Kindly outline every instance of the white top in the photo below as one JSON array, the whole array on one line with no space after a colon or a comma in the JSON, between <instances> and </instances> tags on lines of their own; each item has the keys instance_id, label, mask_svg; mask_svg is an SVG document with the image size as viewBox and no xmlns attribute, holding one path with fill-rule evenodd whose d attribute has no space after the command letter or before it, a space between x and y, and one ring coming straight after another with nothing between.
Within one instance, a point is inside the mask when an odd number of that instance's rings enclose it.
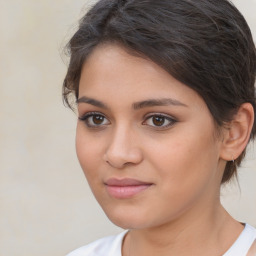
<instances>
[{"instance_id":1,"label":"white top","mask_svg":"<svg viewBox=\"0 0 256 256\"><path fill-rule=\"evenodd\" d=\"M91 243L76 250L68 254L67 256L122 256L121 249L123 239L125 235L128 231L125 231L120 234L116 236L111 236L103 238ZM256 229L251 226L246 224L244 229L238 238L235 242L230 248L223 256L246 256L249 250L253 243L256 239Z\"/></svg>"}]
</instances>

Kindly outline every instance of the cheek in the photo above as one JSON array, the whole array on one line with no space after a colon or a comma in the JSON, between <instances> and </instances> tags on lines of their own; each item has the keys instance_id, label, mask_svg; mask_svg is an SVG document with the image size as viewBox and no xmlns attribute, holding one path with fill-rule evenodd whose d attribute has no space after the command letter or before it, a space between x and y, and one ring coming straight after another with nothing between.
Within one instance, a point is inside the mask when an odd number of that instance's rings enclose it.
<instances>
[{"instance_id":1,"label":"cheek","mask_svg":"<svg viewBox=\"0 0 256 256\"><path fill-rule=\"evenodd\" d=\"M90 182L90 177L98 175L97 174L98 167L101 161L101 154L102 144L98 146L97 140L93 136L89 136L85 133L83 128L78 125L76 135L76 151L78 159L85 175L89 182Z\"/></svg>"},{"instance_id":2,"label":"cheek","mask_svg":"<svg viewBox=\"0 0 256 256\"><path fill-rule=\"evenodd\" d=\"M218 155L218 151L217 142L214 141L211 131L206 130L205 128L204 133L192 132L193 131L182 132L180 135L176 133L173 137L171 136L167 139L160 141L153 146L151 145L150 155L151 163L158 172L157 174L160 178L159 183L160 181L164 190L168 190L177 191L174 193L183 193L186 191L191 194L196 188L200 189L211 180L217 171Z\"/></svg>"},{"instance_id":3,"label":"cheek","mask_svg":"<svg viewBox=\"0 0 256 256\"><path fill-rule=\"evenodd\" d=\"M184 144L180 141L173 141L172 145L166 144L164 154L160 154L156 152L164 152L156 149L152 152L155 156L152 165L154 165L155 177L157 177L158 191L157 193L158 197L158 205L155 207L160 209L164 204L167 210L163 213L163 217L169 218L174 218L190 208L202 199L205 202L204 198L215 193L217 188L215 175L216 171L213 167L213 161L215 161L215 157L214 150L209 152L207 148L206 143L193 145L193 147L187 140ZM165 202L169 202L167 206ZM192 139L191 143L194 142Z\"/></svg>"}]
</instances>

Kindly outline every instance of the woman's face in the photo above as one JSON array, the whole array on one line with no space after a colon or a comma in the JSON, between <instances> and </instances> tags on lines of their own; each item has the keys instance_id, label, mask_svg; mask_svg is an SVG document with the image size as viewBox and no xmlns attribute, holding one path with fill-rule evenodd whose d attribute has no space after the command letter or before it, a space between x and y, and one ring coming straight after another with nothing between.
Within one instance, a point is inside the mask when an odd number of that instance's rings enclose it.
<instances>
[{"instance_id":1,"label":"woman's face","mask_svg":"<svg viewBox=\"0 0 256 256\"><path fill-rule=\"evenodd\" d=\"M224 167L224 161L220 159L221 149L221 140L217 138L213 119L204 101L196 92L178 81L153 62L129 54L122 47L115 45L104 45L97 47L87 60L83 66L79 88L78 110L79 116L77 125L76 148L79 161L94 195L111 221L124 228L146 228L160 226L176 220L183 216L195 215L210 207L214 207L218 200L219 187Z\"/></svg>"}]
</instances>

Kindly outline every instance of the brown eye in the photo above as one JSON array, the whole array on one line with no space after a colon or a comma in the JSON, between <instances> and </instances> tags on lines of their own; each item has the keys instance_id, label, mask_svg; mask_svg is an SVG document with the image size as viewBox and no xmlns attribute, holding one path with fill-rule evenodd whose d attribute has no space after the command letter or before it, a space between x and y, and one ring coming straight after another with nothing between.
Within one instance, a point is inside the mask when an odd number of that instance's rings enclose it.
<instances>
[{"instance_id":1,"label":"brown eye","mask_svg":"<svg viewBox=\"0 0 256 256\"><path fill-rule=\"evenodd\" d=\"M155 114L148 117L143 123L143 125L146 125L151 126L157 128L163 128L161 129L168 128L170 126L171 126L176 123L176 119L175 121L172 117L163 115L160 114L160 115Z\"/></svg>"},{"instance_id":2,"label":"brown eye","mask_svg":"<svg viewBox=\"0 0 256 256\"><path fill-rule=\"evenodd\" d=\"M88 113L84 116L83 117L79 117L79 120L83 121L86 125L87 127L92 128L98 128L103 127L110 124L109 120L103 115L104 114L89 112L91 113Z\"/></svg>"},{"instance_id":3,"label":"brown eye","mask_svg":"<svg viewBox=\"0 0 256 256\"><path fill-rule=\"evenodd\" d=\"M92 116L92 122L97 125L99 125L103 123L105 118L106 117L104 117L100 115L96 115Z\"/></svg>"},{"instance_id":4,"label":"brown eye","mask_svg":"<svg viewBox=\"0 0 256 256\"><path fill-rule=\"evenodd\" d=\"M165 122L165 118L161 116L154 116L153 118L152 116L152 121L155 126L162 126Z\"/></svg>"}]
</instances>

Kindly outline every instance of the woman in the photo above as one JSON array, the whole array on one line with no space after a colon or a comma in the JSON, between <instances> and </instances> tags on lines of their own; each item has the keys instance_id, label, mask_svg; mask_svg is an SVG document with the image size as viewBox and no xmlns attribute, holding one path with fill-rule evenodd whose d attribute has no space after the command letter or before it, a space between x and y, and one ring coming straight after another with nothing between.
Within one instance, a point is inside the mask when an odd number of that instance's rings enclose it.
<instances>
[{"instance_id":1,"label":"woman","mask_svg":"<svg viewBox=\"0 0 256 256\"><path fill-rule=\"evenodd\" d=\"M79 28L68 44L71 55L70 63L63 87L63 93L66 103L72 108L70 96L74 95L77 103L78 117L76 143L77 153L79 161L94 195L110 220L117 225L127 230L118 236L104 238L72 252L68 256L89 255L108 256L167 255L226 256L255 255L256 230L249 225L240 223L232 218L220 204L220 187L236 175L237 168L244 157L247 144L256 134L255 114L256 104L255 95L256 53L249 27L243 17L231 3L225 0L218 1L208 0L126 0L101 0L82 18Z\"/></svg>"}]
</instances>

